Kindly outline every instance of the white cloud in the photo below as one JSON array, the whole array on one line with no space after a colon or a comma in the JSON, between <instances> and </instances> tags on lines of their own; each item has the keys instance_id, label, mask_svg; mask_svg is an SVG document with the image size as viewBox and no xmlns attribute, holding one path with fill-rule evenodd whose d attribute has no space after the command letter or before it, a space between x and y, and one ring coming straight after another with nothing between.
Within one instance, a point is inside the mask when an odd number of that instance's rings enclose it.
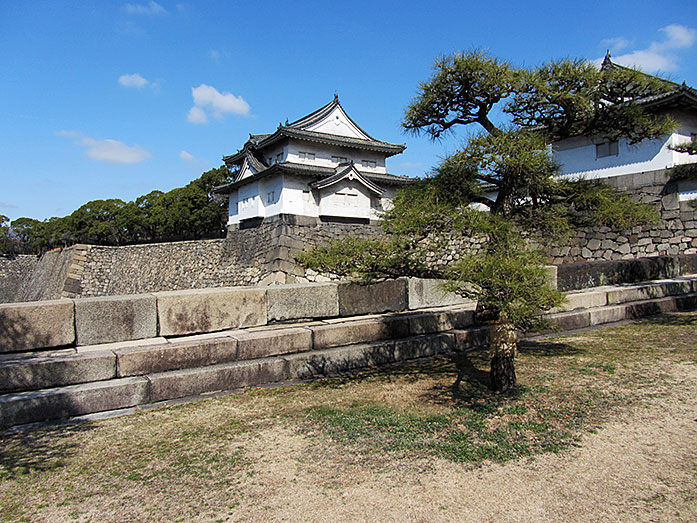
<instances>
[{"instance_id":1,"label":"white cloud","mask_svg":"<svg viewBox=\"0 0 697 523\"><path fill-rule=\"evenodd\" d=\"M187 119L190 123L203 124L207 123L208 120L205 112L199 107L193 106L190 110L187 116Z\"/></svg>"},{"instance_id":2,"label":"white cloud","mask_svg":"<svg viewBox=\"0 0 697 523\"><path fill-rule=\"evenodd\" d=\"M673 24L660 29L667 35L667 40L661 44L656 44L668 49L690 48L697 40L697 30L677 24Z\"/></svg>"},{"instance_id":3,"label":"white cloud","mask_svg":"<svg viewBox=\"0 0 697 523\"><path fill-rule=\"evenodd\" d=\"M201 85L192 89L192 94L194 105L190 110L187 117L188 121L192 123L202 124L207 122L209 114L218 119L220 119L227 113L242 115L248 115L250 107L248 103L241 97L228 92L221 93L215 88L202 83Z\"/></svg>"},{"instance_id":4,"label":"white cloud","mask_svg":"<svg viewBox=\"0 0 697 523\"><path fill-rule=\"evenodd\" d=\"M185 161L192 161L194 158L194 156L188 152L183 150L179 153L180 158Z\"/></svg>"},{"instance_id":5,"label":"white cloud","mask_svg":"<svg viewBox=\"0 0 697 523\"><path fill-rule=\"evenodd\" d=\"M128 14L141 15L155 15L164 14L167 12L164 7L156 2L151 0L148 4L134 4L128 3L124 5L124 9Z\"/></svg>"},{"instance_id":6,"label":"white cloud","mask_svg":"<svg viewBox=\"0 0 697 523\"><path fill-rule=\"evenodd\" d=\"M79 132L73 131L58 131L57 135L66 137L73 138L76 145L87 148L86 154L89 158L99 161L105 161L111 163L139 163L151 157L150 152L138 145L134 145L130 146L117 140L109 139L96 139Z\"/></svg>"},{"instance_id":7,"label":"white cloud","mask_svg":"<svg viewBox=\"0 0 697 523\"><path fill-rule=\"evenodd\" d=\"M638 50L612 57L613 61L622 65L638 68L649 73L677 71L679 69L677 51L690 48L697 42L697 30L678 24L672 24L659 29L665 36L664 40L652 42L647 48ZM615 41L622 43L627 42L621 38L605 40L606 42ZM594 63L601 63L603 59L597 59ZM621 47L614 50L620 50L625 47Z\"/></svg>"},{"instance_id":8,"label":"white cloud","mask_svg":"<svg viewBox=\"0 0 697 523\"><path fill-rule=\"evenodd\" d=\"M132 88L142 88L152 83L137 73L133 74L125 74L120 76L118 80L119 84L125 87Z\"/></svg>"},{"instance_id":9,"label":"white cloud","mask_svg":"<svg viewBox=\"0 0 697 523\"><path fill-rule=\"evenodd\" d=\"M608 48L612 52L618 52L630 46L632 42L622 37L616 37L602 40L602 46Z\"/></svg>"}]
</instances>

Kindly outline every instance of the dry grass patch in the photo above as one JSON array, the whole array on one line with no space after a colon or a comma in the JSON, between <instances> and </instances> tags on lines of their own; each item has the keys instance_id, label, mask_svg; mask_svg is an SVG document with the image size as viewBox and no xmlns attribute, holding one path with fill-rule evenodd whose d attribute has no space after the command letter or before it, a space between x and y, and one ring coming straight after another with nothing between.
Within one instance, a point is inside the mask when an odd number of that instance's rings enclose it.
<instances>
[{"instance_id":1,"label":"dry grass patch","mask_svg":"<svg viewBox=\"0 0 697 523\"><path fill-rule=\"evenodd\" d=\"M350 507L351 497L336 499L336 494L376 474L394 488L419 482L423 474L437 474L447 462L449 474L465 472L473 467L559 451L579 444L582 437L609 421L630 415L634 408L686 390L682 370L697 364L696 337L697 313L683 313L576 335L523 342L517 363L520 388L509 394L491 394L486 385L487 360L484 354L428 360L305 384L255 390L191 404L160 409L104 421L3 436L0 440L0 521L102 520L119 521L237 520L246 515L255 521L286 510L284 491L314 493L313 503L321 505L322 496ZM457 388L452 387L459 372L464 377ZM641 501L660 505L660 496Z\"/></svg>"}]
</instances>

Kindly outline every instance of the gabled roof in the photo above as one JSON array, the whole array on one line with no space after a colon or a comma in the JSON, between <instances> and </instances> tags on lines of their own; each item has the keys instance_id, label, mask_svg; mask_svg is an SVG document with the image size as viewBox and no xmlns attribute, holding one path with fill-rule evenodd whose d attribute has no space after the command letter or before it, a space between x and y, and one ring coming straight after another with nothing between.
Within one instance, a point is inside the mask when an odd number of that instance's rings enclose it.
<instances>
[{"instance_id":1,"label":"gabled roof","mask_svg":"<svg viewBox=\"0 0 697 523\"><path fill-rule=\"evenodd\" d=\"M252 176L268 168L260 161L249 150L245 154L244 158L238 172L235 177L233 181L238 181L243 179L243 175L247 168L252 172ZM249 178L249 176L244 178L245 179Z\"/></svg>"},{"instance_id":2,"label":"gabled roof","mask_svg":"<svg viewBox=\"0 0 697 523\"><path fill-rule=\"evenodd\" d=\"M668 107L688 107L697 108L697 89L687 86L685 82L681 84L627 67L623 66L612 61L610 52L608 51L601 65L601 70L623 70L637 72L648 77L659 80L667 88L666 92L648 96L633 101L647 108L656 109Z\"/></svg>"},{"instance_id":3,"label":"gabled roof","mask_svg":"<svg viewBox=\"0 0 697 523\"><path fill-rule=\"evenodd\" d=\"M319 180L310 184L311 187L318 189L323 189L335 184L345 179L357 181L363 185L369 190L379 195L383 194L385 190L368 179L358 171L352 163L348 163L346 164L340 164L337 168L336 174Z\"/></svg>"},{"instance_id":4,"label":"gabled roof","mask_svg":"<svg viewBox=\"0 0 697 523\"><path fill-rule=\"evenodd\" d=\"M245 153L251 150L259 150L272 145L286 138L291 138L313 142L384 153L387 157L401 152L407 147L402 144L393 144L375 139L358 126L342 108L337 94L334 99L329 103L317 110L291 123L280 125L274 133L251 135L249 139L239 151L233 155L223 156L223 161L228 165L239 163L244 157ZM323 122L328 116L338 111L343 115L358 136L348 136L317 131L313 129Z\"/></svg>"},{"instance_id":5,"label":"gabled roof","mask_svg":"<svg viewBox=\"0 0 697 523\"><path fill-rule=\"evenodd\" d=\"M324 167L308 164L301 164L290 162L279 162L249 177L242 179L235 180L230 183L213 188L213 192L219 194L228 194L242 186L272 175L281 174L286 174L304 177L319 180L332 177L345 171L347 164L341 164L334 168ZM357 170L354 165L352 166L356 173L360 174L362 178L374 184L397 186L413 183L416 179L404 176L400 176L392 174L372 173Z\"/></svg>"}]
</instances>

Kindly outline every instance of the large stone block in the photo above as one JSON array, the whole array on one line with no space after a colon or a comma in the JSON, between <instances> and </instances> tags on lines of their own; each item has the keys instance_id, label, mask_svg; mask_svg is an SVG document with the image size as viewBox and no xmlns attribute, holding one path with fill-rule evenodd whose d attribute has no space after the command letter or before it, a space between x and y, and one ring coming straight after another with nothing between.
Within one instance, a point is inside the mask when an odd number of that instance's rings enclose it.
<instances>
[{"instance_id":1,"label":"large stone block","mask_svg":"<svg viewBox=\"0 0 697 523\"><path fill-rule=\"evenodd\" d=\"M626 304L626 317L634 319L663 313L672 312L678 310L675 297L668 297L664 298L641 302Z\"/></svg>"},{"instance_id":2,"label":"large stone block","mask_svg":"<svg viewBox=\"0 0 697 523\"><path fill-rule=\"evenodd\" d=\"M593 310L588 313L590 318L590 324L594 326L609 323L617 322L626 319L626 305L616 305L614 306L609 306Z\"/></svg>"},{"instance_id":3,"label":"large stone block","mask_svg":"<svg viewBox=\"0 0 697 523\"><path fill-rule=\"evenodd\" d=\"M416 309L461 304L469 302L464 298L454 293L443 290L443 280L418 278L408 278L408 309Z\"/></svg>"},{"instance_id":4,"label":"large stone block","mask_svg":"<svg viewBox=\"0 0 697 523\"><path fill-rule=\"evenodd\" d=\"M395 346L396 356L398 361L403 361L431 356L437 354L441 354L451 352L456 349L456 336L452 333L442 333L430 335L417 336L395 341Z\"/></svg>"},{"instance_id":5,"label":"large stone block","mask_svg":"<svg viewBox=\"0 0 697 523\"><path fill-rule=\"evenodd\" d=\"M0 426L4 427L54 419L59 419L91 413L125 408L147 403L149 399L148 379L140 377L134 377L75 385L29 392L0 395Z\"/></svg>"},{"instance_id":6,"label":"large stone block","mask_svg":"<svg viewBox=\"0 0 697 523\"><path fill-rule=\"evenodd\" d=\"M481 326L483 327L472 328L464 330L454 330L453 334L455 338L455 345L454 350L463 351L470 349L486 346L489 344L489 336L490 330L488 326Z\"/></svg>"},{"instance_id":7,"label":"large stone block","mask_svg":"<svg viewBox=\"0 0 697 523\"><path fill-rule=\"evenodd\" d=\"M348 345L371 342L388 339L401 338L409 336L409 321L407 317L401 316L349 321L320 325L314 325L310 327L313 333L314 345L315 350Z\"/></svg>"},{"instance_id":8,"label":"large stone block","mask_svg":"<svg viewBox=\"0 0 697 523\"><path fill-rule=\"evenodd\" d=\"M578 311L566 312L550 314L548 316L549 320L558 328L563 331L584 328L590 326L590 319L589 312L580 310Z\"/></svg>"},{"instance_id":9,"label":"large stone block","mask_svg":"<svg viewBox=\"0 0 697 523\"><path fill-rule=\"evenodd\" d=\"M354 370L398 361L394 341L381 341L376 343L354 345L296 354L284 357L288 365L288 373L291 378L302 379L321 376L331 376Z\"/></svg>"},{"instance_id":10,"label":"large stone block","mask_svg":"<svg viewBox=\"0 0 697 523\"><path fill-rule=\"evenodd\" d=\"M675 297L675 302L677 310L686 311L691 310L695 310L697 307L697 293L694 293Z\"/></svg>"},{"instance_id":11,"label":"large stone block","mask_svg":"<svg viewBox=\"0 0 697 523\"><path fill-rule=\"evenodd\" d=\"M411 335L417 335L434 333L456 329L464 329L474 324L474 309L461 309L452 311L430 311L411 315L408 317L409 323L409 331Z\"/></svg>"},{"instance_id":12,"label":"large stone block","mask_svg":"<svg viewBox=\"0 0 697 523\"><path fill-rule=\"evenodd\" d=\"M178 370L149 375L148 378L151 383L151 398L153 402L161 401L216 391L227 390L275 382L288 379L287 364L282 358L270 358L260 360L236 362L192 369Z\"/></svg>"},{"instance_id":13,"label":"large stone block","mask_svg":"<svg viewBox=\"0 0 697 523\"><path fill-rule=\"evenodd\" d=\"M313 338L312 331L308 328L279 328L277 329L265 329L254 331L237 331L230 334L238 341L237 360L244 360L262 358L276 355L307 351L312 349Z\"/></svg>"},{"instance_id":14,"label":"large stone block","mask_svg":"<svg viewBox=\"0 0 697 523\"><path fill-rule=\"evenodd\" d=\"M396 279L368 285L364 285L356 283L338 283L339 316L348 316L372 314L386 312L396 312L405 310L408 306L407 291L407 279Z\"/></svg>"},{"instance_id":15,"label":"large stone block","mask_svg":"<svg viewBox=\"0 0 697 523\"><path fill-rule=\"evenodd\" d=\"M72 345L75 341L74 316L74 306L72 300L61 299L48 301L4 304L0 304L0 353L28 351L36 349Z\"/></svg>"},{"instance_id":16,"label":"large stone block","mask_svg":"<svg viewBox=\"0 0 697 523\"><path fill-rule=\"evenodd\" d=\"M156 293L160 335L165 336L210 332L245 327L263 325L267 323L266 289L251 288L236 288L204 289Z\"/></svg>"},{"instance_id":17,"label":"large stone block","mask_svg":"<svg viewBox=\"0 0 697 523\"><path fill-rule=\"evenodd\" d=\"M21 353L10 356L0 356L0 392L11 391L24 391L111 379L116 376L116 357L111 351L94 351L84 354L78 354L73 348L49 353Z\"/></svg>"},{"instance_id":18,"label":"large stone block","mask_svg":"<svg viewBox=\"0 0 697 523\"><path fill-rule=\"evenodd\" d=\"M663 286L651 284L652 285L638 285L626 286L608 290L608 305L620 304L630 302L650 299L664 296L664 290Z\"/></svg>"},{"instance_id":19,"label":"large stone block","mask_svg":"<svg viewBox=\"0 0 697 523\"><path fill-rule=\"evenodd\" d=\"M552 312L570 311L575 309L584 308L583 309L601 307L607 305L607 289L601 290L567 293L565 301L561 306L552 310Z\"/></svg>"},{"instance_id":20,"label":"large stone block","mask_svg":"<svg viewBox=\"0 0 697 523\"><path fill-rule=\"evenodd\" d=\"M136 295L75 299L75 321L77 345L89 345L157 337L156 299L152 294Z\"/></svg>"},{"instance_id":21,"label":"large stone block","mask_svg":"<svg viewBox=\"0 0 697 523\"><path fill-rule=\"evenodd\" d=\"M189 340L185 338L166 344L157 344L123 348L115 350L118 366L118 373L119 377L147 374L179 369L207 366L237 360L237 340L230 337L220 337L200 340Z\"/></svg>"},{"instance_id":22,"label":"large stone block","mask_svg":"<svg viewBox=\"0 0 697 523\"><path fill-rule=\"evenodd\" d=\"M316 318L335 317L339 315L338 293L336 284L330 283L319 283L315 284L291 284L267 288L268 316L268 322L305 318Z\"/></svg>"}]
</instances>

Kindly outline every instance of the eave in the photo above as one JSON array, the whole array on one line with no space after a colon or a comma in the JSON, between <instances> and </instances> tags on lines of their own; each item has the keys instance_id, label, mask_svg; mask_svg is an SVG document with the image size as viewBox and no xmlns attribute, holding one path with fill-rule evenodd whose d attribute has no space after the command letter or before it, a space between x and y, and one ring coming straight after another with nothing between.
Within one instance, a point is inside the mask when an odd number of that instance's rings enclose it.
<instances>
[{"instance_id":1,"label":"eave","mask_svg":"<svg viewBox=\"0 0 697 523\"><path fill-rule=\"evenodd\" d=\"M240 187L257 181L276 174L285 174L318 179L320 180L326 178L336 175L338 171L337 168L324 167L286 162L279 162L258 173L240 180L213 188L211 191L217 194L229 194ZM361 176L373 183L382 185L395 186L400 186L412 183L418 179L393 174L371 173L356 170ZM340 166L343 172L344 165Z\"/></svg>"}]
</instances>

